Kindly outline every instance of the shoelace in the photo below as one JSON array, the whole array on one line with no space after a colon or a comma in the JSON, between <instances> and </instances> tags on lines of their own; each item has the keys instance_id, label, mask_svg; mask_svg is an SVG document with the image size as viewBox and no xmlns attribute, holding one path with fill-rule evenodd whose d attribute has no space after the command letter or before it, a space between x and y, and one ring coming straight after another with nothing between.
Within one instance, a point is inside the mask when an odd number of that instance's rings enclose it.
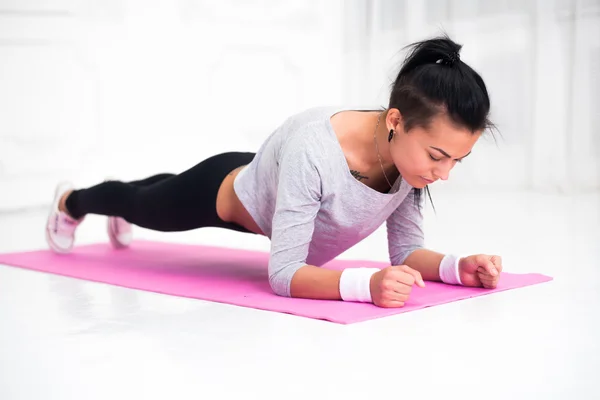
<instances>
[{"instance_id":1,"label":"shoelace","mask_svg":"<svg viewBox=\"0 0 600 400\"><path fill-rule=\"evenodd\" d=\"M55 215L53 230L55 234L64 235L68 235L72 234L76 227L77 223L65 215L60 213Z\"/></svg>"}]
</instances>

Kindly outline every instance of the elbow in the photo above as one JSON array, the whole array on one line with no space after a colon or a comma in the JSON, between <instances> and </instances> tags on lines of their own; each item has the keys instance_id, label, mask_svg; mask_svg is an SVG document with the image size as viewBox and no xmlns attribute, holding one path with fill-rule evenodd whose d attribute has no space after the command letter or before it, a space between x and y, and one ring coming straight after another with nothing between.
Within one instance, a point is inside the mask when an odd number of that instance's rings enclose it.
<instances>
[{"instance_id":1,"label":"elbow","mask_svg":"<svg viewBox=\"0 0 600 400\"><path fill-rule=\"evenodd\" d=\"M269 273L269 283L270 287L274 294L283 297L291 297L290 294L289 283L285 282L281 277L279 271L274 273Z\"/></svg>"},{"instance_id":2,"label":"elbow","mask_svg":"<svg viewBox=\"0 0 600 400\"><path fill-rule=\"evenodd\" d=\"M283 267L276 267L270 264L268 273L269 277L269 284L272 290L276 295L284 297L291 297L291 285L295 272L306 264L302 262L299 262Z\"/></svg>"},{"instance_id":3,"label":"elbow","mask_svg":"<svg viewBox=\"0 0 600 400\"><path fill-rule=\"evenodd\" d=\"M392 257L392 265L403 265L411 254L415 251L423 248L423 246L419 245L414 245L412 246L403 248Z\"/></svg>"}]
</instances>

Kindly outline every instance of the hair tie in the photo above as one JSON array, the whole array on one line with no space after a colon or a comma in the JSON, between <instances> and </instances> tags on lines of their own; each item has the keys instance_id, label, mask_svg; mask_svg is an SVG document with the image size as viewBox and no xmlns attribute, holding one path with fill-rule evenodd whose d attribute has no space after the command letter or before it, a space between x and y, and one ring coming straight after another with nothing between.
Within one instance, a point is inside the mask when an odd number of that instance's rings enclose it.
<instances>
[{"instance_id":1,"label":"hair tie","mask_svg":"<svg viewBox=\"0 0 600 400\"><path fill-rule=\"evenodd\" d=\"M443 57L443 58L436 61L436 63L445 65L449 66L453 66L456 62L460 61L460 56L458 52L454 51L447 56L449 57Z\"/></svg>"},{"instance_id":2,"label":"hair tie","mask_svg":"<svg viewBox=\"0 0 600 400\"><path fill-rule=\"evenodd\" d=\"M449 60L451 65L459 61L460 61L460 54L457 52L452 52L449 57Z\"/></svg>"}]
</instances>

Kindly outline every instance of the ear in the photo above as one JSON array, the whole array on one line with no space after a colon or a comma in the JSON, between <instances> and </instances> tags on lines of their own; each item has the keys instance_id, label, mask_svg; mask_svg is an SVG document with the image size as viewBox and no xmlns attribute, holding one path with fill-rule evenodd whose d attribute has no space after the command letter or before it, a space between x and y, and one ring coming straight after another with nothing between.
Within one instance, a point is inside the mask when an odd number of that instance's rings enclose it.
<instances>
[{"instance_id":1,"label":"ear","mask_svg":"<svg viewBox=\"0 0 600 400\"><path fill-rule=\"evenodd\" d=\"M403 121L402 116L399 110L395 108L390 108L387 113L386 118L386 123L387 131L393 130L396 132L403 132Z\"/></svg>"}]
</instances>

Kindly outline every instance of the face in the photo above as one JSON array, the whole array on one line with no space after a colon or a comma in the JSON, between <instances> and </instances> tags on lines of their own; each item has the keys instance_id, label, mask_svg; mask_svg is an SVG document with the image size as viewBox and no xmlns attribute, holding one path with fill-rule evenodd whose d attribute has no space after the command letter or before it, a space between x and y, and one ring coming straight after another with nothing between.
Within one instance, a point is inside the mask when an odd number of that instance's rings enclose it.
<instances>
[{"instance_id":1,"label":"face","mask_svg":"<svg viewBox=\"0 0 600 400\"><path fill-rule=\"evenodd\" d=\"M473 147L481 135L481 132L473 133L467 129L455 126L445 115L436 116L428 128L416 127L407 132L404 131L398 110L390 110L387 120L388 129L394 129L395 134L390 144L390 155L395 165L402 176L410 185L416 188L422 188L433 183L439 179L447 180L452 169L455 165L469 155Z\"/></svg>"}]
</instances>

